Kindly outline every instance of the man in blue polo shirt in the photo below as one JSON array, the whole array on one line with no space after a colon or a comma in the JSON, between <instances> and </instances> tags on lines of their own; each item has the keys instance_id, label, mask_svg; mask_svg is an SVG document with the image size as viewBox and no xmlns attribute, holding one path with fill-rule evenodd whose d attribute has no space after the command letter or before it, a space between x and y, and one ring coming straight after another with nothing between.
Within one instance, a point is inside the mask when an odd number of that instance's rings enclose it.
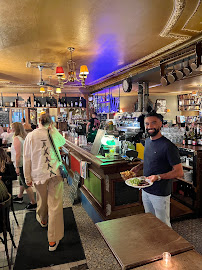
<instances>
[{"instance_id":1,"label":"man in blue polo shirt","mask_svg":"<svg viewBox=\"0 0 202 270\"><path fill-rule=\"evenodd\" d=\"M142 190L142 197L144 208L146 213L150 212L166 224L171 227L170 220L170 199L172 187L172 178L183 177L183 169L182 167L178 149L173 143L161 134L161 129L163 120L163 116L153 111L145 115L145 128L150 137L146 139L145 143L144 156L144 163L141 163L133 168L132 167L132 171L136 173L143 168L143 174L153 182L153 185Z\"/></svg>"}]
</instances>

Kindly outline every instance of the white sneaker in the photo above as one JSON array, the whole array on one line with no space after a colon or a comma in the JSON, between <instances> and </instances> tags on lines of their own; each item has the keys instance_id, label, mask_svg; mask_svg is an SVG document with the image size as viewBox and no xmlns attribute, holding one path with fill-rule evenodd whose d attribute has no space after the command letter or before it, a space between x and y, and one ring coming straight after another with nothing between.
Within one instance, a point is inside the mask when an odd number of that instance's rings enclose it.
<instances>
[{"instance_id":1,"label":"white sneaker","mask_svg":"<svg viewBox=\"0 0 202 270\"><path fill-rule=\"evenodd\" d=\"M42 223L37 213L36 215L36 219L42 227L47 227L48 225L48 223L44 224Z\"/></svg>"},{"instance_id":2,"label":"white sneaker","mask_svg":"<svg viewBox=\"0 0 202 270\"><path fill-rule=\"evenodd\" d=\"M49 244L49 251L55 251L56 250L58 245L60 241L56 241L54 245L52 245L54 246L50 245L50 241Z\"/></svg>"}]
</instances>

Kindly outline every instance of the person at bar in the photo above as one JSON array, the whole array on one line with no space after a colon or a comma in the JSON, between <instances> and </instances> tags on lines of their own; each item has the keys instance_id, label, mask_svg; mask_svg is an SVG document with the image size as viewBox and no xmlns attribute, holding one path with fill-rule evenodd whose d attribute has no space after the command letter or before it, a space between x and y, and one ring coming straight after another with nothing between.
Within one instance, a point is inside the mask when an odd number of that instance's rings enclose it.
<instances>
[{"instance_id":1,"label":"person at bar","mask_svg":"<svg viewBox=\"0 0 202 270\"><path fill-rule=\"evenodd\" d=\"M183 170L178 149L173 143L161 134L161 129L163 122L163 116L159 114L154 111L152 111L145 116L145 127L146 131L150 137L146 139L145 143L144 156L144 163L141 163L131 169L135 174L143 168L143 175L150 179L150 181L154 184L149 187L144 188L142 191L142 197L144 208L146 213L150 212L166 224L171 227L170 220L170 199L172 187L172 181L171 179L183 176Z\"/></svg>"},{"instance_id":2,"label":"person at bar","mask_svg":"<svg viewBox=\"0 0 202 270\"><path fill-rule=\"evenodd\" d=\"M92 117L89 121L86 126L87 140L89 142L93 143L95 139L97 133L97 129L98 130L100 126L100 122L97 117L97 114L98 113L94 112L92 113Z\"/></svg>"},{"instance_id":3,"label":"person at bar","mask_svg":"<svg viewBox=\"0 0 202 270\"><path fill-rule=\"evenodd\" d=\"M20 187L20 191L18 195L13 198L13 202L16 203L22 203L23 201L23 195L25 189L27 193L30 200L30 203L26 206L25 210L35 210L37 205L35 200L34 195L32 188L26 185L23 170L23 146L26 135L26 133L22 124L18 122L16 122L11 125L12 131L14 134L13 142L11 146L11 160L13 161L16 171L16 172L19 177Z\"/></svg>"},{"instance_id":4,"label":"person at bar","mask_svg":"<svg viewBox=\"0 0 202 270\"><path fill-rule=\"evenodd\" d=\"M1 135L2 140L2 144L7 144L8 146L12 144L13 140L13 135L14 135L11 129L8 127L7 130L7 132L3 132Z\"/></svg>"},{"instance_id":5,"label":"person at bar","mask_svg":"<svg viewBox=\"0 0 202 270\"><path fill-rule=\"evenodd\" d=\"M63 181L59 169L60 163L49 138L48 132L48 128L51 136L59 156L60 154L58 148L65 144L66 141L53 125L51 117L46 112L42 112L39 119L39 127L28 134L25 140L24 147L24 172L27 185L31 186L33 182L37 193L37 204L36 219L42 227L48 227L48 233L49 251L55 251L60 241L64 235L63 203Z\"/></svg>"}]
</instances>

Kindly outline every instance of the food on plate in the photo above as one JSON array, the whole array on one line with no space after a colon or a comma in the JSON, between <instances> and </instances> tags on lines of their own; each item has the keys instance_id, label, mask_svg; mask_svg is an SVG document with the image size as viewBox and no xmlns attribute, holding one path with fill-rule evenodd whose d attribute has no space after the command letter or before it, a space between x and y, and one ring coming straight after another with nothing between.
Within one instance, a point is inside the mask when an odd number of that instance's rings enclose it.
<instances>
[{"instance_id":1,"label":"food on plate","mask_svg":"<svg viewBox=\"0 0 202 270\"><path fill-rule=\"evenodd\" d=\"M127 182L134 186L145 186L150 185L150 182L147 181L143 179L137 178L136 177L131 179Z\"/></svg>"},{"instance_id":2,"label":"food on plate","mask_svg":"<svg viewBox=\"0 0 202 270\"><path fill-rule=\"evenodd\" d=\"M133 177L135 177L136 174L133 172L128 170L120 173L122 178L125 180L129 179Z\"/></svg>"}]
</instances>

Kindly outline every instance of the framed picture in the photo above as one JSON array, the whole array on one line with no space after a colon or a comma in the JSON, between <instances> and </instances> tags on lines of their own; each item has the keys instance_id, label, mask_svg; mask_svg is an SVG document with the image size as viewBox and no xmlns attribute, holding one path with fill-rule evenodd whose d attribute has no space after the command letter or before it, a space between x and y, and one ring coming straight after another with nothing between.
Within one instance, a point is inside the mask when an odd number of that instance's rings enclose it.
<instances>
[{"instance_id":1,"label":"framed picture","mask_svg":"<svg viewBox=\"0 0 202 270\"><path fill-rule=\"evenodd\" d=\"M155 106L156 110L156 112L162 114L167 112L166 101L166 99L157 99L156 102Z\"/></svg>"}]
</instances>

